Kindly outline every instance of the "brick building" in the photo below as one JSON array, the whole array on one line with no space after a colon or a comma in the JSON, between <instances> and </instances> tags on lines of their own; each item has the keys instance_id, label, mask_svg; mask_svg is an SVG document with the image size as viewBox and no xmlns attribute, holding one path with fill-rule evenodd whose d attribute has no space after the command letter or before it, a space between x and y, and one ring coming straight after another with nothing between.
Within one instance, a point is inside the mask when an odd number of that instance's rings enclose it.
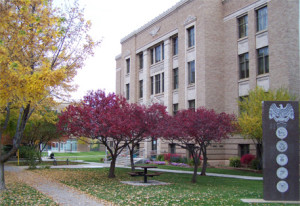
<instances>
[{"instance_id":1,"label":"brick building","mask_svg":"<svg viewBox=\"0 0 300 206\"><path fill-rule=\"evenodd\" d=\"M284 87L294 94L300 96L299 41L299 0L279 0L182 0L171 8L143 26L132 32L121 40L122 49L121 54L116 57L116 93L123 95L131 102L138 102L142 104L149 104L153 102L159 102L165 105L170 114L175 113L177 110L202 106L214 109L218 112L234 113L238 115L238 106L237 101L240 97L247 96L249 90L254 89L257 85L262 87L266 90ZM221 143L211 145L208 152L210 160L227 160L232 156L237 156L249 152L255 154L255 147L250 140L245 140L237 135ZM147 142L140 145L146 154L174 152L185 154L182 150L159 140L155 142Z\"/></svg>"}]
</instances>

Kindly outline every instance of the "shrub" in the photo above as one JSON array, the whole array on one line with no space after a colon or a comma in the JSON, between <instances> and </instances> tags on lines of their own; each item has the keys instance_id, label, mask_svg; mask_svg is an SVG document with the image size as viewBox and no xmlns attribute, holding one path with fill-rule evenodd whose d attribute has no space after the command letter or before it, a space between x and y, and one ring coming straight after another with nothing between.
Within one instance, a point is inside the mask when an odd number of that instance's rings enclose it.
<instances>
[{"instance_id":1,"label":"shrub","mask_svg":"<svg viewBox=\"0 0 300 206\"><path fill-rule=\"evenodd\" d=\"M173 158L177 157L178 158L179 157L180 159L180 155L179 154L175 154L167 153L168 154L164 154L164 160L166 160L170 162L171 162L171 156Z\"/></svg>"},{"instance_id":2,"label":"shrub","mask_svg":"<svg viewBox=\"0 0 300 206\"><path fill-rule=\"evenodd\" d=\"M157 160L160 161L164 161L165 159L164 158L164 154L160 154L159 156L158 154Z\"/></svg>"},{"instance_id":3,"label":"shrub","mask_svg":"<svg viewBox=\"0 0 300 206\"><path fill-rule=\"evenodd\" d=\"M257 170L261 170L261 167L260 160L256 158L252 160L250 164L250 168L253 169Z\"/></svg>"},{"instance_id":4,"label":"shrub","mask_svg":"<svg viewBox=\"0 0 300 206\"><path fill-rule=\"evenodd\" d=\"M240 157L232 157L229 159L230 163L229 165L232 167L240 167L241 165Z\"/></svg>"},{"instance_id":5,"label":"shrub","mask_svg":"<svg viewBox=\"0 0 300 206\"><path fill-rule=\"evenodd\" d=\"M181 162L181 157L179 156L171 156L170 158L170 162L174 162L178 163Z\"/></svg>"},{"instance_id":6,"label":"shrub","mask_svg":"<svg viewBox=\"0 0 300 206\"><path fill-rule=\"evenodd\" d=\"M240 160L241 163L243 164L250 165L251 161L255 159L255 156L251 154L245 154L245 156L244 154Z\"/></svg>"},{"instance_id":7,"label":"shrub","mask_svg":"<svg viewBox=\"0 0 300 206\"><path fill-rule=\"evenodd\" d=\"M188 158L186 157L182 157L181 159L181 163L183 163L187 164L188 160Z\"/></svg>"},{"instance_id":8,"label":"shrub","mask_svg":"<svg viewBox=\"0 0 300 206\"><path fill-rule=\"evenodd\" d=\"M29 166L29 169L36 169L36 165L38 165L41 157L40 156L40 152L35 149L35 148L27 146L21 146L19 152L20 157L25 158L26 160L26 164L30 165Z\"/></svg>"}]
</instances>

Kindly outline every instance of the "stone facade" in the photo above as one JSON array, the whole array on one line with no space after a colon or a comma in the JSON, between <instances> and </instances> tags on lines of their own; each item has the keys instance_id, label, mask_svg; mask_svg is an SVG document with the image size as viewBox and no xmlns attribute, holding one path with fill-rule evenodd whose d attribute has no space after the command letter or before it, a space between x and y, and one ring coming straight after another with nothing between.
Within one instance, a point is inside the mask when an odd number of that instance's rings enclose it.
<instances>
[{"instance_id":1,"label":"stone facade","mask_svg":"<svg viewBox=\"0 0 300 206\"><path fill-rule=\"evenodd\" d=\"M187 109L194 99L195 107L203 106L214 109L218 112L234 113L238 115L238 108L237 101L240 96L247 96L249 89L254 89L257 85L262 86L266 90L284 87L294 94L300 96L299 45L299 0L293 0L283 1L279 0L183 0L142 27L133 32L121 40L122 48L121 54L116 57L116 93L127 96L129 102L138 102L142 104L149 104L153 102L160 102L166 106L169 113L173 114L174 104L178 105L178 109ZM240 155L243 145L249 145L248 151L255 154L255 147L250 140L245 140L237 135L221 143L212 144L208 153L210 160L226 160L230 157ZM258 53L260 48L268 48L269 71L258 75ZM258 10L265 7L267 11L267 27L257 32ZM249 73L245 78L240 78L241 56L247 53ZM239 21L247 14L247 34L240 38ZM168 144L159 140L157 146L157 154L171 152ZM190 80L189 67L193 60L195 65L195 81ZM178 88L174 89L174 68L178 68ZM178 37L178 53L174 54L174 37ZM151 143L144 143L140 145L147 151L151 150ZM176 148L176 153L186 154L186 152ZM195 44L189 45L189 39L193 39ZM189 37L190 33L194 34L193 38ZM195 32L189 32L192 27Z\"/></svg>"}]
</instances>

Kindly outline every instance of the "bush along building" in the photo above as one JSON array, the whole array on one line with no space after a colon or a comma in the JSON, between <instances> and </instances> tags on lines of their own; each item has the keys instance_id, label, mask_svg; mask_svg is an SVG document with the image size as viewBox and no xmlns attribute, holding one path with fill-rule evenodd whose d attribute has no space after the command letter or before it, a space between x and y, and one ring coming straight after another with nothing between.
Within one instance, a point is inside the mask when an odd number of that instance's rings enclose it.
<instances>
[{"instance_id":1,"label":"bush along building","mask_svg":"<svg viewBox=\"0 0 300 206\"><path fill-rule=\"evenodd\" d=\"M164 104L170 114L175 114L180 109L204 107L222 112L239 114L238 100L247 96L249 91L257 86L263 87L267 91L271 89L286 88L292 94L300 96L299 47L299 0L286 1L278 0L182 0L165 12L128 35L121 40L122 50L120 55L116 56L116 93L125 96L130 103L150 104L154 102ZM255 155L255 146L251 140L246 140L238 134L229 139L218 143L214 143L209 147L208 156L211 163L226 163L230 157L251 153ZM139 148L147 157L165 153L176 153L188 156L187 152L159 139L141 143Z\"/></svg>"}]
</instances>

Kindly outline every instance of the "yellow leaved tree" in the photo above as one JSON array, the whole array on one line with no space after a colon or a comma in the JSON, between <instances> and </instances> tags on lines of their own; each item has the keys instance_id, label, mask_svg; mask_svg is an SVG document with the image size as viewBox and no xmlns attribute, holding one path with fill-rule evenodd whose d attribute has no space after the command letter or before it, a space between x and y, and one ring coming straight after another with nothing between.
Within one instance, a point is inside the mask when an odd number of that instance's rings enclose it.
<instances>
[{"instance_id":1,"label":"yellow leaved tree","mask_svg":"<svg viewBox=\"0 0 300 206\"><path fill-rule=\"evenodd\" d=\"M72 5L66 5L60 8L55 7L52 0L0 0L0 106L0 142L6 130L11 117L12 112L17 112L16 128L13 137L13 146L11 150L5 153L1 151L1 144L0 147L0 191L5 189L4 174L4 163L15 153L19 146L23 135L26 124L31 116L43 105L48 104L47 107L51 107L55 98L61 97L74 89L71 83L78 69L82 68L84 60L89 56L93 54L93 49L101 42L96 42L87 34L92 24L88 21L84 20L83 11L76 2Z\"/></svg>"},{"instance_id":2,"label":"yellow leaved tree","mask_svg":"<svg viewBox=\"0 0 300 206\"><path fill-rule=\"evenodd\" d=\"M238 123L240 128L240 132L244 138L252 139L256 147L258 160L262 161L262 155L263 151L262 142L262 101L283 101L296 100L296 97L290 94L287 89L269 90L267 93L262 87L257 87L253 90L250 90L248 96L241 99L238 102L240 110L240 114L238 119Z\"/></svg>"}]
</instances>

